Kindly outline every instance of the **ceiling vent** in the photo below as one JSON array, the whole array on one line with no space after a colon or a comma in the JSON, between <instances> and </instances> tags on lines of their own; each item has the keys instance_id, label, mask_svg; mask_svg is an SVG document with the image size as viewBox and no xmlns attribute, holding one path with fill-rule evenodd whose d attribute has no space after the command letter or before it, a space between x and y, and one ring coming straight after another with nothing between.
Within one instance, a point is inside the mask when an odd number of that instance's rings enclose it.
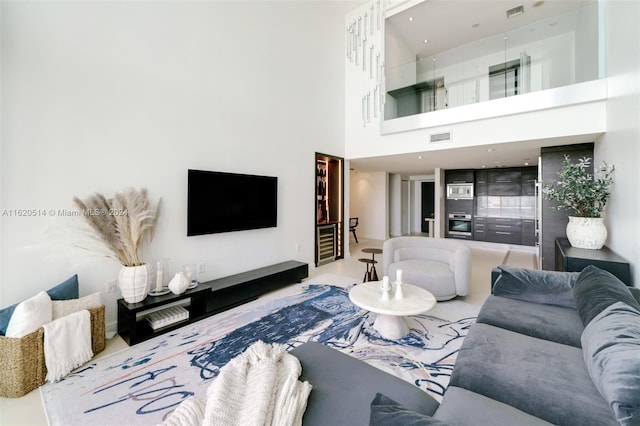
<instances>
[{"instance_id":1,"label":"ceiling vent","mask_svg":"<svg viewBox=\"0 0 640 426\"><path fill-rule=\"evenodd\" d=\"M515 16L521 15L524 13L524 9L523 5L521 5L516 7L515 7L506 11L506 14L507 18L511 18Z\"/></svg>"},{"instance_id":2,"label":"ceiling vent","mask_svg":"<svg viewBox=\"0 0 640 426\"><path fill-rule=\"evenodd\" d=\"M452 133L450 132L444 132L446 133L431 134L430 137L430 141L431 143L444 142L451 141L452 139Z\"/></svg>"}]
</instances>

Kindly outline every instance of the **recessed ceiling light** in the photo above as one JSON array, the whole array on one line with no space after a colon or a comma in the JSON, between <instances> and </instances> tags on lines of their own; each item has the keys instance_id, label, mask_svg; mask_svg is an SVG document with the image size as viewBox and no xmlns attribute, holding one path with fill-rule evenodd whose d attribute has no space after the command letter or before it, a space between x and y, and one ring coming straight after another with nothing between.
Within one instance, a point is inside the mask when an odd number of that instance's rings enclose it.
<instances>
[{"instance_id":1,"label":"recessed ceiling light","mask_svg":"<svg viewBox=\"0 0 640 426\"><path fill-rule=\"evenodd\" d=\"M421 156L420 154L417 158L420 160L424 159L423 158L422 154Z\"/></svg>"},{"instance_id":2,"label":"recessed ceiling light","mask_svg":"<svg viewBox=\"0 0 640 426\"><path fill-rule=\"evenodd\" d=\"M492 152L496 150L493 148L489 148L485 151L490 152Z\"/></svg>"},{"instance_id":3,"label":"recessed ceiling light","mask_svg":"<svg viewBox=\"0 0 640 426\"><path fill-rule=\"evenodd\" d=\"M409 16L408 21L410 21L410 22L414 20L414 17L410 17Z\"/></svg>"},{"instance_id":4,"label":"recessed ceiling light","mask_svg":"<svg viewBox=\"0 0 640 426\"><path fill-rule=\"evenodd\" d=\"M426 44L430 42L429 41L428 39L424 39L423 42L424 43Z\"/></svg>"},{"instance_id":5,"label":"recessed ceiling light","mask_svg":"<svg viewBox=\"0 0 640 426\"><path fill-rule=\"evenodd\" d=\"M527 162L524 163L525 166L529 166L529 163Z\"/></svg>"}]
</instances>

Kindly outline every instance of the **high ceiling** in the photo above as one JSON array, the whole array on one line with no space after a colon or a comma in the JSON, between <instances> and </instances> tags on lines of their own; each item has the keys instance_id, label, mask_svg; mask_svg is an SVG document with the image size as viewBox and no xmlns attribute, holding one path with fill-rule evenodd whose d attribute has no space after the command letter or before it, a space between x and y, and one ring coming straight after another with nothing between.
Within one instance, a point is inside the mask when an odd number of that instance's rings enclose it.
<instances>
[{"instance_id":1,"label":"high ceiling","mask_svg":"<svg viewBox=\"0 0 640 426\"><path fill-rule=\"evenodd\" d=\"M427 0L414 6L398 12L387 18L386 29L414 52L417 59L432 56L444 51L467 44L473 41L504 33L526 26L527 33L541 30L540 24L532 24L544 20L544 31L570 31L575 24L574 13L577 9L596 0ZM464 148L385 156L350 160L351 168L357 171L383 171L406 175L416 175L433 174L435 169L513 167L528 165L536 165L541 147L590 142L596 141L600 134L558 138ZM505 11L520 5L524 6L524 13L508 19ZM393 66L391 53L386 51L385 58L388 66ZM393 11L402 9L401 5Z\"/></svg>"}]
</instances>

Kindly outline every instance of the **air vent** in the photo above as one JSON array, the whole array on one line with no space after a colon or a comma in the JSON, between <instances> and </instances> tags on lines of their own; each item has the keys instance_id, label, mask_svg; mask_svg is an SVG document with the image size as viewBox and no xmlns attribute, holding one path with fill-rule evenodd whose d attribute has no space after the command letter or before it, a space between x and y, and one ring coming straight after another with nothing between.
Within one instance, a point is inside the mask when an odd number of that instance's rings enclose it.
<instances>
[{"instance_id":1,"label":"air vent","mask_svg":"<svg viewBox=\"0 0 640 426\"><path fill-rule=\"evenodd\" d=\"M521 5L508 10L507 10L506 14L507 18L510 18L516 16L521 15L524 13L524 9L523 5Z\"/></svg>"},{"instance_id":2,"label":"air vent","mask_svg":"<svg viewBox=\"0 0 640 426\"><path fill-rule=\"evenodd\" d=\"M450 141L452 139L452 135L450 131L445 133L431 134L430 137L430 142L433 143Z\"/></svg>"}]
</instances>

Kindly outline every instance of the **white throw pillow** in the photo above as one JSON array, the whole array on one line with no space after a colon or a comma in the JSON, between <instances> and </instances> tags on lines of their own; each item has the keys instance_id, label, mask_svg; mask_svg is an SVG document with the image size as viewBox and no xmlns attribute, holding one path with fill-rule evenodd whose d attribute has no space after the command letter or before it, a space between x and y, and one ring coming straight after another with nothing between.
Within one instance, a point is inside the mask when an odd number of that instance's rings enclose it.
<instances>
[{"instance_id":1,"label":"white throw pillow","mask_svg":"<svg viewBox=\"0 0 640 426\"><path fill-rule=\"evenodd\" d=\"M102 305L100 293L98 292L78 299L60 300L56 300L52 301L53 313L53 320L57 319L82 310L98 307Z\"/></svg>"},{"instance_id":2,"label":"white throw pillow","mask_svg":"<svg viewBox=\"0 0 640 426\"><path fill-rule=\"evenodd\" d=\"M6 337L15 337L19 338L34 332L44 324L52 321L52 302L49 296L44 290L37 294L37 295L18 304L15 309L8 324L6 332Z\"/></svg>"}]
</instances>

